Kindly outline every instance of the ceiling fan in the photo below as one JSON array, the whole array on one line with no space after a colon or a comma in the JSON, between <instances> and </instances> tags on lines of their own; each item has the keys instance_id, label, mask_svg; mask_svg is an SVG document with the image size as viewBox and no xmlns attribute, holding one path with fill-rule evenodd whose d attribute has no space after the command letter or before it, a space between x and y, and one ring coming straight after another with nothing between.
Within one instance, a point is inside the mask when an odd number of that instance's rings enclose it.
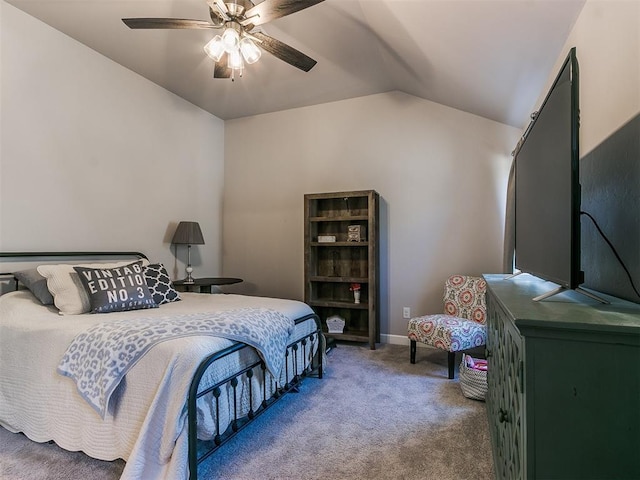
<instances>
[{"instance_id":1,"label":"ceiling fan","mask_svg":"<svg viewBox=\"0 0 640 480\"><path fill-rule=\"evenodd\" d=\"M264 50L295 67L308 72L317 62L298 50L262 32L259 26L315 5L325 0L266 0L256 5L250 0L206 0L209 10L211 21L167 18L125 18L121 20L131 29L224 29L221 35L217 35L205 45L204 50L215 62L214 78L231 78L233 81L237 72L241 77L245 65L254 63L261 57L261 51L257 44Z\"/></svg>"}]
</instances>

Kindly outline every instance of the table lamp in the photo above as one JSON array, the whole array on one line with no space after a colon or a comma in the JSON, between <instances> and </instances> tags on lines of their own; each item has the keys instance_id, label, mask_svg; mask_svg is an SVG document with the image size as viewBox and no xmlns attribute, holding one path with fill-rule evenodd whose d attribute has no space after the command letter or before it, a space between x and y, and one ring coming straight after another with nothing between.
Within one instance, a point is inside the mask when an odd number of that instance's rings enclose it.
<instances>
[{"instance_id":1,"label":"table lamp","mask_svg":"<svg viewBox=\"0 0 640 480\"><path fill-rule=\"evenodd\" d=\"M201 230L198 222L188 221L181 221L178 225L172 240L171 244L186 244L188 247L188 260L186 270L187 275L183 282L185 284L194 284L194 279L192 276L193 269L191 265L190 254L191 245L198 245L205 244Z\"/></svg>"}]
</instances>

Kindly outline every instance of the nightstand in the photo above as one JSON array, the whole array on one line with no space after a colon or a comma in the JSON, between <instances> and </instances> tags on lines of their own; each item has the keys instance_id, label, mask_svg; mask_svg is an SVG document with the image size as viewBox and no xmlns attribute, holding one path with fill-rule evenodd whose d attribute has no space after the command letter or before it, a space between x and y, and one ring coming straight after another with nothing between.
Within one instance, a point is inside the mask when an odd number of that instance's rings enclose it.
<instances>
[{"instance_id":1,"label":"nightstand","mask_svg":"<svg viewBox=\"0 0 640 480\"><path fill-rule=\"evenodd\" d=\"M172 282L176 289L180 291L206 293L212 293L212 286L218 286L234 284L242 282L243 280L239 278L223 277L210 277L208 278L199 278L195 279L194 283L185 284L183 280L177 280Z\"/></svg>"}]
</instances>

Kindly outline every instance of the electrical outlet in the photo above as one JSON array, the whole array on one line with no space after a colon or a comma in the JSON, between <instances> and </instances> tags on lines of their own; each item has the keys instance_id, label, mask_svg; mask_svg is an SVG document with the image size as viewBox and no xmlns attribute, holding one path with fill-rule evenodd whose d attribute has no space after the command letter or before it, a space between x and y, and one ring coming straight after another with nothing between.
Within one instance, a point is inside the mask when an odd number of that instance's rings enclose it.
<instances>
[{"instance_id":1,"label":"electrical outlet","mask_svg":"<svg viewBox=\"0 0 640 480\"><path fill-rule=\"evenodd\" d=\"M411 317L411 311L410 307L403 307L403 318L408 319L412 318Z\"/></svg>"}]
</instances>

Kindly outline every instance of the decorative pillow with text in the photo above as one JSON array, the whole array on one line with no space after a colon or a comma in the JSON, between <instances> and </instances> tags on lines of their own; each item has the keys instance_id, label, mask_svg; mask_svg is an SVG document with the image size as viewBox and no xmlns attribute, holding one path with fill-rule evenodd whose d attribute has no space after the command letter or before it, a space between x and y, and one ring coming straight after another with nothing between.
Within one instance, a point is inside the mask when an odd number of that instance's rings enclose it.
<instances>
[{"instance_id":1,"label":"decorative pillow with text","mask_svg":"<svg viewBox=\"0 0 640 480\"><path fill-rule=\"evenodd\" d=\"M124 266L112 268L90 268L77 266L72 268L77 272L81 282L89 298L92 313L103 313L150 308L154 308L158 306L154 301L145 281L142 262L138 261Z\"/></svg>"},{"instance_id":2,"label":"decorative pillow with text","mask_svg":"<svg viewBox=\"0 0 640 480\"><path fill-rule=\"evenodd\" d=\"M37 272L47 279L47 288L53 297L55 306L59 309L59 313L63 315L74 315L88 313L91 309L91 307L88 295L79 277L72 264L45 264L37 267ZM75 265L81 267L104 269L120 267L130 264L131 260L117 262L80 264ZM148 259L143 259L141 264L148 265Z\"/></svg>"}]
</instances>

